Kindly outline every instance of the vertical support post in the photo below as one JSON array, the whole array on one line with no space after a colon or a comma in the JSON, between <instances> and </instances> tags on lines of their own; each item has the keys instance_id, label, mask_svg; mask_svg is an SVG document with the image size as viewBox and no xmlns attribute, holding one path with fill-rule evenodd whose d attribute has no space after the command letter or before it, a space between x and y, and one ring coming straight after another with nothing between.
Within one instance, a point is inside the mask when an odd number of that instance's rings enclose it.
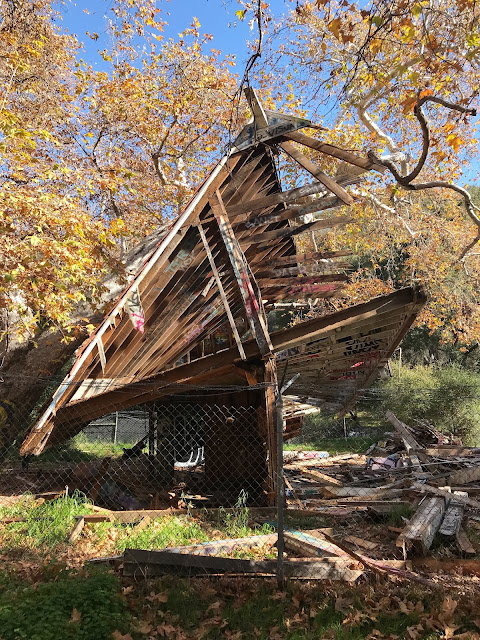
<instances>
[{"instance_id":1,"label":"vertical support post","mask_svg":"<svg viewBox=\"0 0 480 640\"><path fill-rule=\"evenodd\" d=\"M285 499L284 482L283 459L283 400L277 384L275 392L276 418L277 452L277 464L276 468L277 482L276 486L277 492L276 498L277 504L277 580L279 588L283 588L284 584L284 513Z\"/></svg>"},{"instance_id":2,"label":"vertical support post","mask_svg":"<svg viewBox=\"0 0 480 640\"><path fill-rule=\"evenodd\" d=\"M148 411L148 452L149 456L155 456L156 452L155 450L156 432L156 427L157 417L156 412L154 406L149 406Z\"/></svg>"},{"instance_id":3,"label":"vertical support post","mask_svg":"<svg viewBox=\"0 0 480 640\"><path fill-rule=\"evenodd\" d=\"M217 221L221 236L227 252L239 289L249 323L262 355L271 354L273 349L264 315L262 300L255 295L251 280L254 274L249 273L248 263L232 228L219 190L217 189L215 197L211 199L210 204L213 213Z\"/></svg>"},{"instance_id":4,"label":"vertical support post","mask_svg":"<svg viewBox=\"0 0 480 640\"><path fill-rule=\"evenodd\" d=\"M283 587L284 581L284 515L285 497L283 471L283 401L278 382L275 356L271 356L265 363L265 379L266 387L265 391L266 405L266 438L269 461L269 479L273 486L269 487L274 497L277 510L277 551L278 555L277 566L277 577L279 589Z\"/></svg>"},{"instance_id":5,"label":"vertical support post","mask_svg":"<svg viewBox=\"0 0 480 640\"><path fill-rule=\"evenodd\" d=\"M237 330L233 316L217 269L204 231L200 222L198 225L198 229L207 254L212 271L215 278L224 307L239 351L240 356L243 360L247 360L245 354L241 340Z\"/></svg>"},{"instance_id":6,"label":"vertical support post","mask_svg":"<svg viewBox=\"0 0 480 640\"><path fill-rule=\"evenodd\" d=\"M112 441L115 446L117 444L118 428L118 411L116 411L115 414L115 421L113 426L112 435Z\"/></svg>"}]
</instances>

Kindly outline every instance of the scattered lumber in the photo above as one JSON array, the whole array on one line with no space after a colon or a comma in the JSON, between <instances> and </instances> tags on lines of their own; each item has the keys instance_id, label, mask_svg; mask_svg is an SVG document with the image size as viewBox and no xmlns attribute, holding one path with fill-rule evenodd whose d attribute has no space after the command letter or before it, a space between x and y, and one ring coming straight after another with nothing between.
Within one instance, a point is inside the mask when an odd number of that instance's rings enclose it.
<instances>
[{"instance_id":1,"label":"scattered lumber","mask_svg":"<svg viewBox=\"0 0 480 640\"><path fill-rule=\"evenodd\" d=\"M443 488L434 487L428 484L423 484L416 482L412 483L412 487L423 492L431 493L435 495L440 496L448 500L451 498L451 492L450 492ZM467 496L457 495L456 501L466 506L471 507L475 509L480 509L480 502L477 501Z\"/></svg>"},{"instance_id":2,"label":"scattered lumber","mask_svg":"<svg viewBox=\"0 0 480 640\"><path fill-rule=\"evenodd\" d=\"M433 572L449 573L450 572L460 573L467 575L475 575L480 576L480 560L458 558L451 560L442 560L431 557L416 557L411 560L414 571L415 570L427 570Z\"/></svg>"},{"instance_id":3,"label":"scattered lumber","mask_svg":"<svg viewBox=\"0 0 480 640\"><path fill-rule=\"evenodd\" d=\"M129 576L147 578L169 573L193 575L197 574L212 573L222 574L227 573L275 575L278 566L277 561L268 560L264 561L258 561L210 556L171 553L167 551L149 551L134 549L126 549L124 555L124 575ZM303 558L284 561L285 576L313 579L346 580L353 583L364 571L355 563L347 563L344 558L334 558L314 559Z\"/></svg>"},{"instance_id":4,"label":"scattered lumber","mask_svg":"<svg viewBox=\"0 0 480 640\"><path fill-rule=\"evenodd\" d=\"M475 467L467 467L464 469L449 474L446 480L447 484L451 486L454 485L462 485L472 483L480 480L480 465Z\"/></svg>"},{"instance_id":5,"label":"scattered lumber","mask_svg":"<svg viewBox=\"0 0 480 640\"><path fill-rule=\"evenodd\" d=\"M189 554L207 556L214 556L223 553L230 553L235 550L262 547L267 545L272 546L277 542L278 534L267 534L265 535L257 535L238 538L214 541L190 545L161 549L169 553Z\"/></svg>"},{"instance_id":6,"label":"scattered lumber","mask_svg":"<svg viewBox=\"0 0 480 640\"><path fill-rule=\"evenodd\" d=\"M419 451L422 449L421 445L415 440L407 426L397 418L391 411L387 411L385 415L388 420L392 423L396 430L400 433L402 438L404 442L408 453L412 449Z\"/></svg>"},{"instance_id":7,"label":"scattered lumber","mask_svg":"<svg viewBox=\"0 0 480 640\"><path fill-rule=\"evenodd\" d=\"M303 557L345 556L346 554L337 546L326 540L319 537L314 536L309 533L300 531L288 531L284 533L285 546L286 548L299 554Z\"/></svg>"},{"instance_id":8,"label":"scattered lumber","mask_svg":"<svg viewBox=\"0 0 480 640\"><path fill-rule=\"evenodd\" d=\"M443 497L433 497L424 499L411 519L397 539L396 546L402 548L405 559L408 552L417 553L426 555L441 524L445 511L445 498Z\"/></svg>"}]
</instances>

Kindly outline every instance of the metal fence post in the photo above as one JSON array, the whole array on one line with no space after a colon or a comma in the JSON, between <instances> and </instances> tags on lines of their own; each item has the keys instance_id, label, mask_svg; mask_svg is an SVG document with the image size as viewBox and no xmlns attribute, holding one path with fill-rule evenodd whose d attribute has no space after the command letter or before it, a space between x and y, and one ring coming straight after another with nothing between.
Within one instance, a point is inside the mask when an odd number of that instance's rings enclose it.
<instances>
[{"instance_id":1,"label":"metal fence post","mask_svg":"<svg viewBox=\"0 0 480 640\"><path fill-rule=\"evenodd\" d=\"M112 440L114 445L116 445L117 441L118 429L118 411L116 411L115 414L115 421L113 426L112 435Z\"/></svg>"},{"instance_id":2,"label":"metal fence post","mask_svg":"<svg viewBox=\"0 0 480 640\"><path fill-rule=\"evenodd\" d=\"M284 509L285 499L283 470L283 400L278 385L275 392L277 445L277 467L276 471L277 479L277 493L276 497L277 503L277 533L278 537L277 544L277 551L278 555L277 566L277 580L279 589L284 587Z\"/></svg>"}]
</instances>

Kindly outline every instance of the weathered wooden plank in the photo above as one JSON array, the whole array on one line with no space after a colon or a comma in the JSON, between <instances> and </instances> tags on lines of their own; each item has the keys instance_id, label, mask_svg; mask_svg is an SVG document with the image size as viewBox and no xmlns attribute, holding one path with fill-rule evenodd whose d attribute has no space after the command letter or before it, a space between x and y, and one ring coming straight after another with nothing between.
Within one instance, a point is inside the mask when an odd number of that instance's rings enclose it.
<instances>
[{"instance_id":1,"label":"weathered wooden plank","mask_svg":"<svg viewBox=\"0 0 480 640\"><path fill-rule=\"evenodd\" d=\"M335 208L343 204L338 197L322 197L311 203L305 205L281 209L277 206L275 210L268 213L263 211L259 214L255 216L251 216L247 218L247 213L243 217L239 216L234 217L237 222L232 226L236 230L252 229L266 225L289 220L294 220L309 214L314 214L329 209Z\"/></svg>"},{"instance_id":2,"label":"weathered wooden plank","mask_svg":"<svg viewBox=\"0 0 480 640\"><path fill-rule=\"evenodd\" d=\"M302 475L317 481L323 484L330 485L339 486L343 486L343 483L339 480L316 470L310 469L302 469Z\"/></svg>"},{"instance_id":3,"label":"weathered wooden plank","mask_svg":"<svg viewBox=\"0 0 480 640\"><path fill-rule=\"evenodd\" d=\"M298 277L289 277L285 278L281 277L269 279L263 278L259 278L259 283L262 288L287 287L306 285L312 285L330 282L345 282L349 279L347 275L342 273L332 274Z\"/></svg>"},{"instance_id":4,"label":"weathered wooden plank","mask_svg":"<svg viewBox=\"0 0 480 640\"><path fill-rule=\"evenodd\" d=\"M456 536L461 526L464 512L464 506L455 500L455 496L458 495L468 496L468 493L464 492L460 492L453 492L451 500L446 511L445 516L439 530L439 535L449 538Z\"/></svg>"},{"instance_id":5,"label":"weathered wooden plank","mask_svg":"<svg viewBox=\"0 0 480 640\"><path fill-rule=\"evenodd\" d=\"M320 537L314 536L306 532L289 530L284 533L285 547L299 554L303 557L346 556L345 552L335 545Z\"/></svg>"},{"instance_id":6,"label":"weathered wooden plank","mask_svg":"<svg viewBox=\"0 0 480 640\"><path fill-rule=\"evenodd\" d=\"M168 568L175 568L175 574L184 571L188 573L206 572L223 573L260 574L275 575L277 570L277 562L273 560L259 561L208 556L188 555L154 551L148 551L127 549L124 554L124 575L150 577L168 572ZM301 577L305 578L354 581L364 572L360 569L348 567L344 557L339 558L284 560L285 575L289 577Z\"/></svg>"},{"instance_id":7,"label":"weathered wooden plank","mask_svg":"<svg viewBox=\"0 0 480 640\"><path fill-rule=\"evenodd\" d=\"M351 267L350 263L344 262L337 262L332 260L321 263L314 262L310 263L304 263L303 265L292 267L263 269L255 273L256 279L293 276L302 275L312 276L317 274L320 275L335 275L339 274L338 269L347 269Z\"/></svg>"},{"instance_id":8,"label":"weathered wooden plank","mask_svg":"<svg viewBox=\"0 0 480 640\"><path fill-rule=\"evenodd\" d=\"M247 202L242 202L236 205L228 206L227 210L229 218L233 221L236 221L235 216L244 214L250 211L254 211L262 209L266 209L282 203L288 204L292 204L300 200L305 197L319 193L324 192L325 188L319 181L315 183L301 186L287 191L284 191L260 198L256 198Z\"/></svg>"},{"instance_id":9,"label":"weathered wooden plank","mask_svg":"<svg viewBox=\"0 0 480 640\"><path fill-rule=\"evenodd\" d=\"M460 446L450 445L442 445L435 447L428 447L424 450L426 454L430 456L443 458L458 457L480 456L480 448L473 448Z\"/></svg>"},{"instance_id":10,"label":"weathered wooden plank","mask_svg":"<svg viewBox=\"0 0 480 640\"><path fill-rule=\"evenodd\" d=\"M286 141L281 143L279 146L303 168L316 178L330 191L348 205L352 204L354 200L338 183L327 175L316 165L302 153L290 142Z\"/></svg>"},{"instance_id":11,"label":"weathered wooden plank","mask_svg":"<svg viewBox=\"0 0 480 640\"><path fill-rule=\"evenodd\" d=\"M248 536L241 538L237 538L206 542L198 544L178 546L180 547L165 548L158 550L164 552L208 556L214 556L223 553L230 553L235 550L244 549L249 549L253 547L273 546L277 540L277 533L273 534Z\"/></svg>"},{"instance_id":12,"label":"weathered wooden plank","mask_svg":"<svg viewBox=\"0 0 480 640\"><path fill-rule=\"evenodd\" d=\"M76 522L67 539L67 543L72 543L76 541L80 535L83 529L85 524L85 520L84 516L78 516Z\"/></svg>"},{"instance_id":13,"label":"weathered wooden plank","mask_svg":"<svg viewBox=\"0 0 480 640\"><path fill-rule=\"evenodd\" d=\"M412 488L419 490L423 492L427 492L444 498L450 501L452 494L445 489L434 487L430 485L426 484L421 484L417 482L412 483ZM471 507L475 509L480 509L480 502L468 497L457 494L456 501L467 506Z\"/></svg>"},{"instance_id":14,"label":"weathered wooden plank","mask_svg":"<svg viewBox=\"0 0 480 640\"><path fill-rule=\"evenodd\" d=\"M271 268L276 267L280 267L288 265L300 266L306 263L313 264L318 261L333 259L340 257L344 257L352 255L352 253L348 251L332 251L328 252L322 252L300 253L273 259L268 261L268 266ZM251 262L251 264L256 264L257 260L255 257Z\"/></svg>"},{"instance_id":15,"label":"weathered wooden plank","mask_svg":"<svg viewBox=\"0 0 480 640\"><path fill-rule=\"evenodd\" d=\"M236 238L227 216L219 191L217 190L215 199L211 202L212 210L217 220L219 229L232 266L244 304L245 311L259 348L262 355L272 352L273 350L264 316L261 299L258 299L255 295L245 257Z\"/></svg>"},{"instance_id":16,"label":"weathered wooden plank","mask_svg":"<svg viewBox=\"0 0 480 640\"><path fill-rule=\"evenodd\" d=\"M272 241L294 237L307 231L311 231L328 228L353 222L353 218L346 216L338 216L314 221L300 225L296 227L289 227L271 231L267 231L246 237L244 241L240 240L240 245L264 244Z\"/></svg>"},{"instance_id":17,"label":"weathered wooden plank","mask_svg":"<svg viewBox=\"0 0 480 640\"><path fill-rule=\"evenodd\" d=\"M445 498L433 497L426 499L421 503L416 512L397 539L396 546L401 547L405 558L409 550L425 555L428 551L439 528L445 512Z\"/></svg>"},{"instance_id":18,"label":"weathered wooden plank","mask_svg":"<svg viewBox=\"0 0 480 640\"><path fill-rule=\"evenodd\" d=\"M290 132L292 133L285 134L284 137L330 156L337 158L366 170L372 169L376 171L383 172L387 169L384 166L376 164L367 158L363 158L351 152L327 143L322 142L299 132Z\"/></svg>"},{"instance_id":19,"label":"weathered wooden plank","mask_svg":"<svg viewBox=\"0 0 480 640\"><path fill-rule=\"evenodd\" d=\"M451 473L447 476L446 480L446 484L451 485L462 485L478 481L480 480L480 465L475 467L468 467Z\"/></svg>"},{"instance_id":20,"label":"weathered wooden plank","mask_svg":"<svg viewBox=\"0 0 480 640\"><path fill-rule=\"evenodd\" d=\"M227 316L242 360L246 360L246 356L243 347L228 301L222 282L215 264L214 259L207 240L205 233L201 224L199 222L198 228L210 265L212 269Z\"/></svg>"},{"instance_id":21,"label":"weathered wooden plank","mask_svg":"<svg viewBox=\"0 0 480 640\"><path fill-rule=\"evenodd\" d=\"M387 411L385 415L395 428L399 432L403 439L408 453L412 449L419 451L423 449L419 443L415 439L406 425L397 418L391 411Z\"/></svg>"},{"instance_id":22,"label":"weathered wooden plank","mask_svg":"<svg viewBox=\"0 0 480 640\"><path fill-rule=\"evenodd\" d=\"M456 534L456 540L458 547L462 553L469 555L476 555L477 552L475 548L474 548L465 531L461 526Z\"/></svg>"}]
</instances>

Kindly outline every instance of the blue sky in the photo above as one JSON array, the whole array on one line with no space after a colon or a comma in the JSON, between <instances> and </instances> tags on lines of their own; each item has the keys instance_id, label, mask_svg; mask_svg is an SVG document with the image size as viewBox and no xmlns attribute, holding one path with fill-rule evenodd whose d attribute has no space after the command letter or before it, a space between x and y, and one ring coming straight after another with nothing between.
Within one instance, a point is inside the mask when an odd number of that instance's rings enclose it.
<instances>
[{"instance_id":1,"label":"blue sky","mask_svg":"<svg viewBox=\"0 0 480 640\"><path fill-rule=\"evenodd\" d=\"M219 49L225 54L234 54L237 58L237 63L241 71L248 56L247 42L257 36L256 27L252 32L248 24L249 17L243 22L239 22L234 13L241 7L236 0L172 0L158 3L162 17L169 23L163 35L175 37L192 22L193 17L197 18L201 25L201 32L213 35L212 47ZM60 9L63 16L63 27L76 34L84 44L85 52L85 59L99 67L103 61L96 53L104 49L107 43L106 28L108 11L113 3L109 0L70 0ZM270 9L276 16L291 8L291 3L287 0L270 0ZM86 31L99 34L99 39L95 42L86 35Z\"/></svg>"},{"instance_id":2,"label":"blue sky","mask_svg":"<svg viewBox=\"0 0 480 640\"><path fill-rule=\"evenodd\" d=\"M193 17L197 18L201 24L200 33L208 33L214 36L210 47L222 50L223 54L236 55L237 73L242 74L244 65L250 54L247 43L257 37L256 25L251 31L248 22L252 14L243 23L236 18L235 13L240 7L238 0L164 0L157 3L162 12L161 17L168 22L163 35L176 38L178 34L191 24ZM107 68L98 52L108 47L107 23L108 15L113 0L67 0L60 10L63 17L62 27L75 34L84 45L83 58L98 69ZM292 2L288 0L269 0L270 10L274 16L279 16L292 9ZM460 182L463 184L476 182L478 178L479 164L475 160ZM95 41L87 36L86 31L99 34L99 38Z\"/></svg>"}]
</instances>

